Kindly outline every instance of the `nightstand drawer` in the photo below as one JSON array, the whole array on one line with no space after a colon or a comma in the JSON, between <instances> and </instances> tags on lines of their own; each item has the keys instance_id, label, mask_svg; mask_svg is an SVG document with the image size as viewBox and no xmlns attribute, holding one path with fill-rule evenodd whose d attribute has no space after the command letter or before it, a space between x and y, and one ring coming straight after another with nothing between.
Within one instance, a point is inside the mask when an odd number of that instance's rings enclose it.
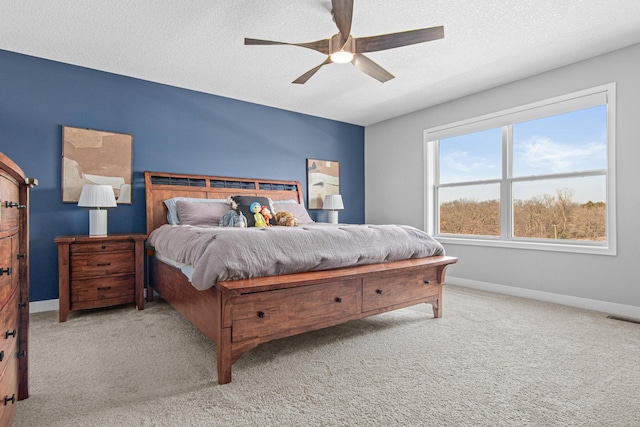
<instances>
[{"instance_id":1,"label":"nightstand drawer","mask_svg":"<svg viewBox=\"0 0 640 427\"><path fill-rule=\"evenodd\" d=\"M107 276L118 274L133 274L135 270L135 260L133 252L118 252L120 253L98 254L75 254L70 258L72 259L70 269L71 280L82 278Z\"/></svg>"},{"instance_id":2,"label":"nightstand drawer","mask_svg":"<svg viewBox=\"0 0 640 427\"><path fill-rule=\"evenodd\" d=\"M113 252L120 251L134 251L134 241L102 241L100 242L90 243L74 244L70 245L70 254Z\"/></svg>"},{"instance_id":3,"label":"nightstand drawer","mask_svg":"<svg viewBox=\"0 0 640 427\"><path fill-rule=\"evenodd\" d=\"M73 280L71 284L71 302L72 310L79 303L102 300L111 300L115 298L120 298L127 302L133 302L135 294L135 275L129 275L125 276L121 276L78 280Z\"/></svg>"}]
</instances>

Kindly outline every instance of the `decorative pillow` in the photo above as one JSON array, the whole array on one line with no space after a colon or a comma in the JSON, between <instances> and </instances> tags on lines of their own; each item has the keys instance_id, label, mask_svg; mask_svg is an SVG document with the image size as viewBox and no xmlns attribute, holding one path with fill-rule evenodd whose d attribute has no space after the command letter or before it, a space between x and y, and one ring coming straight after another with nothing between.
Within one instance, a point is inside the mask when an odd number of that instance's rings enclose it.
<instances>
[{"instance_id":1,"label":"decorative pillow","mask_svg":"<svg viewBox=\"0 0 640 427\"><path fill-rule=\"evenodd\" d=\"M284 211L285 212L290 212L294 215L297 220L299 224L312 223L314 222L309 215L307 211L303 205L298 203L294 200L290 201L274 201L275 213Z\"/></svg>"},{"instance_id":2,"label":"decorative pillow","mask_svg":"<svg viewBox=\"0 0 640 427\"><path fill-rule=\"evenodd\" d=\"M189 225L200 226L204 225L213 226L218 226L223 216L230 210L230 206L228 204L219 202L205 203L179 200L176 203L178 216L182 225Z\"/></svg>"},{"instance_id":3,"label":"decorative pillow","mask_svg":"<svg viewBox=\"0 0 640 427\"><path fill-rule=\"evenodd\" d=\"M172 198L164 200L164 203L167 208L167 220L168 224L175 225L180 224L180 219L178 215L176 203L179 201L187 201L201 203L207 203L211 202L216 203L226 203L226 199L211 199L199 198L177 197Z\"/></svg>"},{"instance_id":4,"label":"decorative pillow","mask_svg":"<svg viewBox=\"0 0 640 427\"><path fill-rule=\"evenodd\" d=\"M255 220L254 213L250 209L251 204L255 202L260 204L262 206L267 206L273 215L275 212L272 200L268 197L248 196L232 196L233 201L238 205L238 207L245 217L247 221L247 227L255 227ZM275 221L272 217L269 221L269 224L275 225Z\"/></svg>"}]
</instances>

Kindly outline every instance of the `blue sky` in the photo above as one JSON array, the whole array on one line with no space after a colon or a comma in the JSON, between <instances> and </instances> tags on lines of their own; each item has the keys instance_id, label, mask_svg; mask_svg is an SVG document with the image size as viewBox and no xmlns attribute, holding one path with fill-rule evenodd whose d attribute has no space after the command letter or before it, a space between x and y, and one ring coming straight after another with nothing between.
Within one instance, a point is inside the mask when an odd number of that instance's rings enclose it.
<instances>
[{"instance_id":1,"label":"blue sky","mask_svg":"<svg viewBox=\"0 0 640 427\"><path fill-rule=\"evenodd\" d=\"M606 106L602 105L585 109L515 124L513 128L514 141L513 166L514 177L522 177L538 175L606 169L607 165L606 151L607 147ZM466 135L440 140L440 175L442 183L494 179L499 179L501 175L501 128L495 128ZM574 196L573 200L578 202L595 201L606 201L606 186L604 177L590 177L586 178L548 181L536 181L535 185L519 184L516 190L516 197L526 199L537 195L550 194L555 195L557 190L563 188L572 188ZM494 190L487 194L482 187L476 187L464 197L481 200L487 198L493 198ZM450 191L451 197L456 198L461 196Z\"/></svg>"}]
</instances>

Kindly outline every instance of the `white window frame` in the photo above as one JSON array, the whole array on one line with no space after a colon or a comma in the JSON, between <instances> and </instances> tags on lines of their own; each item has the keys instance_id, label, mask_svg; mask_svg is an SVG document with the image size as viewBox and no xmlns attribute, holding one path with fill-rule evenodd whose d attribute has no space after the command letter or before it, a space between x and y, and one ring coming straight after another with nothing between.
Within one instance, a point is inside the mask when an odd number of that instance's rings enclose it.
<instances>
[{"instance_id":1,"label":"white window frame","mask_svg":"<svg viewBox=\"0 0 640 427\"><path fill-rule=\"evenodd\" d=\"M424 177L426 185L424 226L426 231L442 243L500 247L563 252L608 255L617 255L616 232L616 193L615 126L616 86L614 82L604 85L517 107L478 117L424 130ZM511 236L512 208L502 201L511 201L511 186L505 184L519 181L505 170L512 163L507 161L511 153L507 152L508 146L504 143L502 157L503 173L501 178L473 183L501 182L501 237L442 234L438 233L439 213L436 187L439 174L438 168L439 164L438 141L442 139L507 125L603 104L607 105L607 168L604 173L607 184L606 215L606 224L607 234L605 242L588 242L564 240L535 240L519 238ZM552 175L545 175L543 179L549 179ZM565 174L569 176L578 176L581 174ZM582 176L590 176L589 171Z\"/></svg>"}]
</instances>

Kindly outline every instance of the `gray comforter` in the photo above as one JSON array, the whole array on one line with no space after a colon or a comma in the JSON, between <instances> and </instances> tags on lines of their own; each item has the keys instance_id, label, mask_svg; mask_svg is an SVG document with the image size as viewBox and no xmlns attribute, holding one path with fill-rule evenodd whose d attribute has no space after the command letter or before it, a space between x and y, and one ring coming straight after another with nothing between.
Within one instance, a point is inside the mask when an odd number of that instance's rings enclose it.
<instances>
[{"instance_id":1,"label":"gray comforter","mask_svg":"<svg viewBox=\"0 0 640 427\"><path fill-rule=\"evenodd\" d=\"M444 250L440 243L421 230L409 226L393 225L352 225L307 224L297 227L237 228L163 225L149 235L148 243L160 255L193 267L191 282L197 289L202 290L212 287L216 281L220 281L330 269L439 255L444 255Z\"/></svg>"}]
</instances>

